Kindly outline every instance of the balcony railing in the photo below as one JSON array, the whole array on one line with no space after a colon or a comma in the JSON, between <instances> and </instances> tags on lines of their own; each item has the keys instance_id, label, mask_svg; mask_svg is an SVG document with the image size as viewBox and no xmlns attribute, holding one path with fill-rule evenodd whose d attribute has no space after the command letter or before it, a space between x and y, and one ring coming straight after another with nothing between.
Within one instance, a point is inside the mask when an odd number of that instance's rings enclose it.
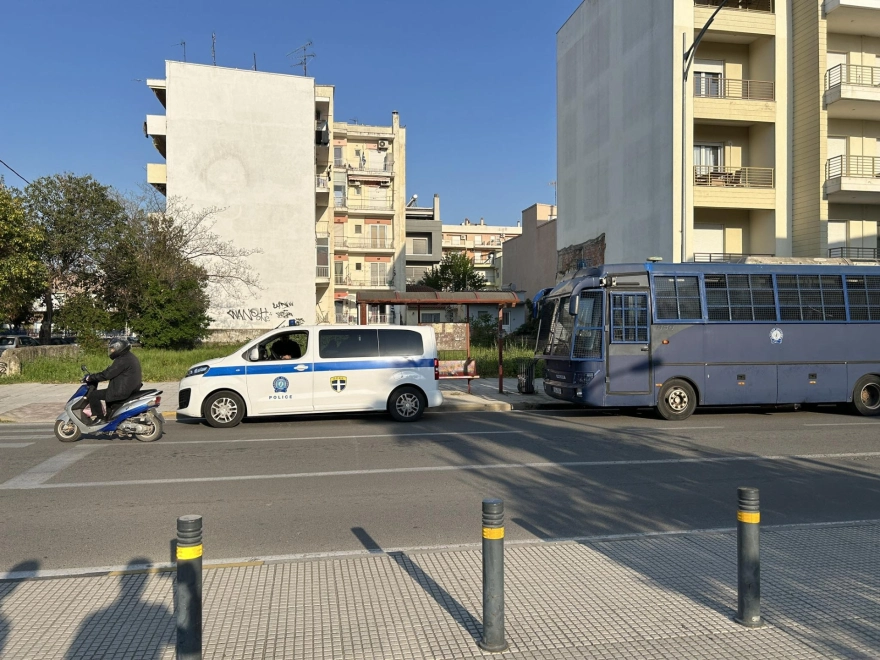
<instances>
[{"instance_id":1,"label":"balcony railing","mask_svg":"<svg viewBox=\"0 0 880 660\"><path fill-rule=\"evenodd\" d=\"M737 253L694 253L693 261L700 263L742 263L746 257L756 256L765 257L773 257L773 254Z\"/></svg>"},{"instance_id":2,"label":"balcony railing","mask_svg":"<svg viewBox=\"0 0 880 660\"><path fill-rule=\"evenodd\" d=\"M347 209L372 210L393 210L393 200L390 198L384 200L372 199L359 199L349 197L347 201Z\"/></svg>"},{"instance_id":3,"label":"balcony railing","mask_svg":"<svg viewBox=\"0 0 880 660\"><path fill-rule=\"evenodd\" d=\"M843 258L855 259L878 260L878 248L848 247L828 248L828 258L834 257Z\"/></svg>"},{"instance_id":4,"label":"balcony railing","mask_svg":"<svg viewBox=\"0 0 880 660\"><path fill-rule=\"evenodd\" d=\"M774 0L729 0L725 6L725 9L743 10L748 11L774 12ZM721 0L694 0L695 6L717 7L721 2Z\"/></svg>"},{"instance_id":5,"label":"balcony railing","mask_svg":"<svg viewBox=\"0 0 880 660\"><path fill-rule=\"evenodd\" d=\"M335 324L345 324L354 325L358 324L358 319L356 314L341 314L335 314Z\"/></svg>"},{"instance_id":6,"label":"balcony railing","mask_svg":"<svg viewBox=\"0 0 880 660\"><path fill-rule=\"evenodd\" d=\"M393 240L389 238L344 238L345 246L351 249L368 249L387 250L394 249Z\"/></svg>"},{"instance_id":7,"label":"balcony railing","mask_svg":"<svg viewBox=\"0 0 880 660\"><path fill-rule=\"evenodd\" d=\"M840 64L826 71L825 78L825 90L844 84L871 87L876 87L880 86L880 67Z\"/></svg>"},{"instance_id":8,"label":"balcony railing","mask_svg":"<svg viewBox=\"0 0 880 660\"><path fill-rule=\"evenodd\" d=\"M347 198L344 196L334 195L334 207L337 208L343 209L347 208Z\"/></svg>"},{"instance_id":9,"label":"balcony railing","mask_svg":"<svg viewBox=\"0 0 880 660\"><path fill-rule=\"evenodd\" d=\"M357 163L349 163L347 166L350 171L367 173L371 172L382 173L393 173L393 161L387 161L383 163L371 163L367 162Z\"/></svg>"},{"instance_id":10,"label":"balcony railing","mask_svg":"<svg viewBox=\"0 0 880 660\"><path fill-rule=\"evenodd\" d=\"M345 159L343 158L334 158L334 159L333 163L334 167L338 167L342 168L346 167Z\"/></svg>"},{"instance_id":11,"label":"balcony railing","mask_svg":"<svg viewBox=\"0 0 880 660\"><path fill-rule=\"evenodd\" d=\"M316 188L324 190L329 190L329 180L325 177L316 177Z\"/></svg>"},{"instance_id":12,"label":"balcony railing","mask_svg":"<svg viewBox=\"0 0 880 660\"><path fill-rule=\"evenodd\" d=\"M367 321L368 324L385 324L389 323L389 315L379 314L368 314Z\"/></svg>"},{"instance_id":13,"label":"balcony railing","mask_svg":"<svg viewBox=\"0 0 880 660\"><path fill-rule=\"evenodd\" d=\"M715 78L697 75L694 82L694 93L696 97L771 101L775 100L775 82L769 81L744 80L725 78Z\"/></svg>"},{"instance_id":14,"label":"balcony railing","mask_svg":"<svg viewBox=\"0 0 880 660\"><path fill-rule=\"evenodd\" d=\"M830 179L838 177L851 177L874 178L880 177L880 158L876 157L858 156L835 156L827 160L826 165L826 179Z\"/></svg>"},{"instance_id":15,"label":"balcony railing","mask_svg":"<svg viewBox=\"0 0 880 660\"><path fill-rule=\"evenodd\" d=\"M321 279L329 279L329 266L316 266L316 278Z\"/></svg>"},{"instance_id":16,"label":"balcony railing","mask_svg":"<svg viewBox=\"0 0 880 660\"><path fill-rule=\"evenodd\" d=\"M387 288L392 286L393 282L389 281L384 278L367 276L368 277L363 277L349 278L347 283L349 286L361 288Z\"/></svg>"},{"instance_id":17,"label":"balcony railing","mask_svg":"<svg viewBox=\"0 0 880 660\"><path fill-rule=\"evenodd\" d=\"M774 188L774 168L744 167L705 166L694 166L694 186L709 186L745 188Z\"/></svg>"}]
</instances>

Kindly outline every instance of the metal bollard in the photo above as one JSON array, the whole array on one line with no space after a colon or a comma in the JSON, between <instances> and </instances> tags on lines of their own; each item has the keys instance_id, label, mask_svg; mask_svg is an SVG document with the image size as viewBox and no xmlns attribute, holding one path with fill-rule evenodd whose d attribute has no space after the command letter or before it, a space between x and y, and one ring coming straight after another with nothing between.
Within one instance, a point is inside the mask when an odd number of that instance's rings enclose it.
<instances>
[{"instance_id":1,"label":"metal bollard","mask_svg":"<svg viewBox=\"0 0 880 660\"><path fill-rule=\"evenodd\" d=\"M760 559L759 536L760 526L759 493L758 488L740 487L738 491L737 532L738 588L738 607L735 622L751 628L763 627L764 623L760 614Z\"/></svg>"},{"instance_id":2,"label":"metal bollard","mask_svg":"<svg viewBox=\"0 0 880 660\"><path fill-rule=\"evenodd\" d=\"M202 660L202 517L197 515L188 515L177 518L177 537L176 560L177 567L176 606L177 635L176 656L178 660Z\"/></svg>"},{"instance_id":3,"label":"metal bollard","mask_svg":"<svg viewBox=\"0 0 880 660\"><path fill-rule=\"evenodd\" d=\"M481 649L492 652L500 652L509 649L505 639L504 626L504 530L503 500L498 499L485 499L482 503L482 536L483 572L483 638L477 643Z\"/></svg>"}]
</instances>

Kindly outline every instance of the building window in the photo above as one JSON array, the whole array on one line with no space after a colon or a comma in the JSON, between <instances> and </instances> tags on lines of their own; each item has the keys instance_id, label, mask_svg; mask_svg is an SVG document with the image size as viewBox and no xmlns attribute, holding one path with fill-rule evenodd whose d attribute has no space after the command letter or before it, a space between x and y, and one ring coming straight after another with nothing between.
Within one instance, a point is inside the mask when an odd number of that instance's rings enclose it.
<instances>
[{"instance_id":1,"label":"building window","mask_svg":"<svg viewBox=\"0 0 880 660\"><path fill-rule=\"evenodd\" d=\"M483 241L483 237L480 235L476 235L474 238L474 244L477 245L482 245Z\"/></svg>"},{"instance_id":2,"label":"building window","mask_svg":"<svg viewBox=\"0 0 880 660\"><path fill-rule=\"evenodd\" d=\"M441 323L441 312L421 312L421 323Z\"/></svg>"},{"instance_id":3,"label":"building window","mask_svg":"<svg viewBox=\"0 0 880 660\"><path fill-rule=\"evenodd\" d=\"M387 234L388 225L369 225L369 247L374 248L384 248L389 246Z\"/></svg>"},{"instance_id":4,"label":"building window","mask_svg":"<svg viewBox=\"0 0 880 660\"><path fill-rule=\"evenodd\" d=\"M420 266L416 267L406 266L406 279L408 284L414 284L420 281L428 269Z\"/></svg>"},{"instance_id":5,"label":"building window","mask_svg":"<svg viewBox=\"0 0 880 660\"><path fill-rule=\"evenodd\" d=\"M424 237L418 238L412 237L407 239L407 253L414 255L426 255L430 254L428 243L429 243L428 238Z\"/></svg>"},{"instance_id":6,"label":"building window","mask_svg":"<svg viewBox=\"0 0 880 660\"><path fill-rule=\"evenodd\" d=\"M355 265L355 270L357 271L361 271L362 269L362 263L358 262Z\"/></svg>"},{"instance_id":7,"label":"building window","mask_svg":"<svg viewBox=\"0 0 880 660\"><path fill-rule=\"evenodd\" d=\"M357 234L362 234L362 226L360 225L354 225L354 233Z\"/></svg>"},{"instance_id":8,"label":"building window","mask_svg":"<svg viewBox=\"0 0 880 660\"><path fill-rule=\"evenodd\" d=\"M387 283L386 276L386 270L387 264L383 262L376 263L370 263L370 286L382 286Z\"/></svg>"}]
</instances>

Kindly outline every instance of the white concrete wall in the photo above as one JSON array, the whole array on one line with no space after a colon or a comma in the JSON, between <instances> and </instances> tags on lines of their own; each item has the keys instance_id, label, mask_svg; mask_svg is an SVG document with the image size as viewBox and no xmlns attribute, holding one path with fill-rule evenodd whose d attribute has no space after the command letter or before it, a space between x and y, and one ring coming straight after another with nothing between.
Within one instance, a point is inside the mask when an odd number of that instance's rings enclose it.
<instances>
[{"instance_id":1,"label":"white concrete wall","mask_svg":"<svg viewBox=\"0 0 880 660\"><path fill-rule=\"evenodd\" d=\"M315 321L316 244L315 239L315 104L314 79L176 62L166 62L167 105L167 172L168 194L195 208L222 207L213 232L243 248L260 248L263 253L250 256L249 262L260 277L262 290L233 300L212 292L212 328L273 328L289 315L303 318L307 324Z\"/></svg>"},{"instance_id":2,"label":"white concrete wall","mask_svg":"<svg viewBox=\"0 0 880 660\"><path fill-rule=\"evenodd\" d=\"M606 262L642 261L653 254L671 262L678 248L677 239L679 173L675 170L679 146L680 80L679 54L681 50L681 30L674 29L676 15L673 0L585 0L557 33L558 198L557 245L558 249L606 234ZM693 4L679 18L693 22Z\"/></svg>"}]
</instances>

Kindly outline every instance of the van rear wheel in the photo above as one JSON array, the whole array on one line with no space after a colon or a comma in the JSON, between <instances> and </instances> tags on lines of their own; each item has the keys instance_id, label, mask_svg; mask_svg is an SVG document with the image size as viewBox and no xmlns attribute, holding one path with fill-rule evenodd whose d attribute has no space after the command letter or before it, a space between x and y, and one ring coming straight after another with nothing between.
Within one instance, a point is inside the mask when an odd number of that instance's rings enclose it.
<instances>
[{"instance_id":1,"label":"van rear wheel","mask_svg":"<svg viewBox=\"0 0 880 660\"><path fill-rule=\"evenodd\" d=\"M853 394L853 404L856 410L864 416L873 416L880 415L880 378L872 375L866 375L857 381Z\"/></svg>"},{"instance_id":2,"label":"van rear wheel","mask_svg":"<svg viewBox=\"0 0 880 660\"><path fill-rule=\"evenodd\" d=\"M671 379L664 384L660 391L657 409L661 417L667 420L683 420L691 416L696 408L697 403L696 394L693 388L687 381L680 379Z\"/></svg>"},{"instance_id":3,"label":"van rear wheel","mask_svg":"<svg viewBox=\"0 0 880 660\"><path fill-rule=\"evenodd\" d=\"M208 396L203 405L203 414L206 421L210 426L217 428L227 428L236 426L241 423L245 415L245 405L243 399L233 391L220 391Z\"/></svg>"},{"instance_id":4,"label":"van rear wheel","mask_svg":"<svg viewBox=\"0 0 880 660\"><path fill-rule=\"evenodd\" d=\"M388 405L388 411L393 419L400 422L410 422L418 420L423 414L427 406L427 399L423 392L417 388L410 386L404 386L394 391L389 398Z\"/></svg>"}]
</instances>

